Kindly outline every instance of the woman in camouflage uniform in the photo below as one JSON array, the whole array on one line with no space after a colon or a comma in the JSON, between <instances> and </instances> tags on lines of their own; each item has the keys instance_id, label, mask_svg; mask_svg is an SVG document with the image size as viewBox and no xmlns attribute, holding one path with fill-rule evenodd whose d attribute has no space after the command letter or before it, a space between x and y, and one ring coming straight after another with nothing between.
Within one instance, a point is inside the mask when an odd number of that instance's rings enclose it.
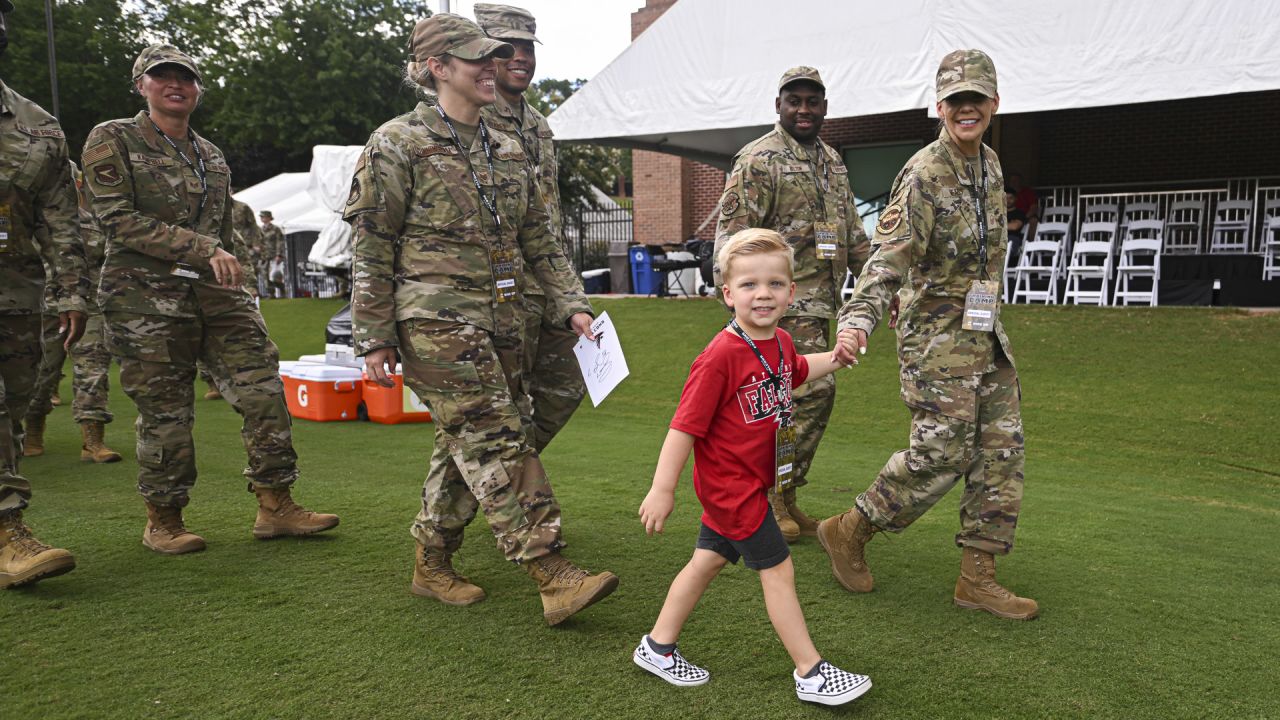
<instances>
[{"instance_id":1,"label":"woman in camouflage uniform","mask_svg":"<svg viewBox=\"0 0 1280 720\"><path fill-rule=\"evenodd\" d=\"M143 544L161 554L180 554L204 549L204 539L185 529L181 514L197 477L192 433L197 360L225 382L227 398L244 419L242 434L250 462L244 473L260 505L252 533L258 538L310 534L337 526L338 516L307 511L292 501L289 488L299 475L278 368L278 353L250 294L244 288L242 267L236 256L229 190L231 174L220 149L191 130L188 122L204 90L195 61L171 45L153 45L143 50L133 66L135 88L149 107L132 118L98 124L87 138L82 163L94 213L108 241L98 297L104 312L109 348L120 363L122 388L138 407L137 452L140 491L146 503L148 517Z\"/></svg>"},{"instance_id":2,"label":"woman in camouflage uniform","mask_svg":"<svg viewBox=\"0 0 1280 720\"><path fill-rule=\"evenodd\" d=\"M590 306L549 224L544 202L518 140L485 126L480 108L495 101L495 56L511 57L512 46L486 37L479 27L459 15L439 14L418 22L412 36L407 78L438 93L436 102L420 102L414 110L383 125L371 135L356 170L345 214L354 227L352 320L357 353L364 356L369 376L387 386L399 356L407 383L431 408L436 426L434 453L448 460L446 473L428 476L413 533L417 543L412 591L448 604L467 605L484 599L484 591L458 575L451 564L466 525L482 510L506 558L521 565L539 584L546 623L554 625L612 592L619 580L612 573L588 574L562 557L561 511L531 441L531 408L522 380L523 274L534 272L559 323L590 337Z\"/></svg>"},{"instance_id":3,"label":"woman in camouflage uniform","mask_svg":"<svg viewBox=\"0 0 1280 720\"><path fill-rule=\"evenodd\" d=\"M1017 596L996 582L994 556L1011 551L1023 490L1023 431L1020 413L1020 388L1008 340L998 314L1007 241L1002 172L997 155L981 141L999 105L994 63L979 50L957 50L943 58L936 77L937 107L942 126L939 139L916 153L895 179L890 203L881 214L872 245L872 255L840 315L839 334L865 350L867 338L900 288L901 311L897 326L902 396L913 415L909 449L893 454L872 485L845 514L821 522L818 532L839 583L852 592L869 592L874 582L864 558L864 547L876 531L903 531L962 479L961 530L954 541L962 550L961 571L954 590L954 604L1012 619L1032 619L1039 613L1036 601Z\"/></svg>"}]
</instances>

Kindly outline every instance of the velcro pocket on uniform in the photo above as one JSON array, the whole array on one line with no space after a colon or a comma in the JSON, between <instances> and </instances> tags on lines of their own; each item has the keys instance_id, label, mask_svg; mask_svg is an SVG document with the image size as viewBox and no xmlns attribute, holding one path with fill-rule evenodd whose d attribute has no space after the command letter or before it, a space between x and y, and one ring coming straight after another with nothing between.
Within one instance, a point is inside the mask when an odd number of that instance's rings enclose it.
<instances>
[{"instance_id":1,"label":"velcro pocket on uniform","mask_svg":"<svg viewBox=\"0 0 1280 720\"><path fill-rule=\"evenodd\" d=\"M971 423L977 423L977 398L979 378L974 376L943 378L930 378L917 375L904 374L901 383L901 397L908 406L932 412Z\"/></svg>"},{"instance_id":2,"label":"velcro pocket on uniform","mask_svg":"<svg viewBox=\"0 0 1280 720\"><path fill-rule=\"evenodd\" d=\"M481 386L481 382L478 371L474 363L466 361L456 362L426 362L421 365L424 377L419 380L437 392L449 393L474 392Z\"/></svg>"},{"instance_id":3,"label":"velcro pocket on uniform","mask_svg":"<svg viewBox=\"0 0 1280 720\"><path fill-rule=\"evenodd\" d=\"M171 356L167 339L164 335L157 336L129 328L128 323L114 324L107 334L107 343L113 356L151 362L170 362ZM141 320L133 320L128 322L144 322Z\"/></svg>"},{"instance_id":4,"label":"velcro pocket on uniform","mask_svg":"<svg viewBox=\"0 0 1280 720\"><path fill-rule=\"evenodd\" d=\"M163 464L164 449L161 444L148 441L138 440L136 447L137 460L139 465L152 469L163 469Z\"/></svg>"}]
</instances>

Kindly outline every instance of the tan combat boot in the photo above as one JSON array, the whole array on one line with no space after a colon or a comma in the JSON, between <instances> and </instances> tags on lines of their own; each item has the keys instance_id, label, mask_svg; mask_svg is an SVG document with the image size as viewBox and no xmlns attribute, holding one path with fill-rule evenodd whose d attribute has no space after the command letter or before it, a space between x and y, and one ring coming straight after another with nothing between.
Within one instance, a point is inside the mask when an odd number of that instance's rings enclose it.
<instances>
[{"instance_id":1,"label":"tan combat boot","mask_svg":"<svg viewBox=\"0 0 1280 720\"><path fill-rule=\"evenodd\" d=\"M960 608L984 610L1002 618L1020 620L1030 620L1038 617L1038 604L1032 599L1019 597L999 584L995 578L995 559L992 554L970 547L963 547L961 571L955 587L954 602Z\"/></svg>"},{"instance_id":2,"label":"tan combat boot","mask_svg":"<svg viewBox=\"0 0 1280 720\"><path fill-rule=\"evenodd\" d=\"M27 457L40 456L44 454L44 434L47 416L41 415L28 415L25 419L25 437L23 455Z\"/></svg>"},{"instance_id":3,"label":"tan combat boot","mask_svg":"<svg viewBox=\"0 0 1280 720\"><path fill-rule=\"evenodd\" d=\"M82 449L80 458L82 462L107 463L117 462L122 459L120 454L106 446L104 440L105 428L104 423L97 421L89 421L81 423L82 435Z\"/></svg>"},{"instance_id":4,"label":"tan combat boot","mask_svg":"<svg viewBox=\"0 0 1280 720\"><path fill-rule=\"evenodd\" d=\"M32 536L30 529L22 522L20 510L0 514L0 588L16 587L66 573L74 569L76 564L73 555L67 550L50 547Z\"/></svg>"},{"instance_id":5,"label":"tan combat boot","mask_svg":"<svg viewBox=\"0 0 1280 720\"><path fill-rule=\"evenodd\" d=\"M62 405L62 400L59 391L55 389L50 397L50 404L55 407L58 407Z\"/></svg>"},{"instance_id":6,"label":"tan combat boot","mask_svg":"<svg viewBox=\"0 0 1280 720\"><path fill-rule=\"evenodd\" d=\"M259 508L253 529L254 538L268 539L280 536L297 536L313 534L335 527L340 523L337 515L312 512L298 505L291 497L289 488L275 488L253 487L259 503Z\"/></svg>"},{"instance_id":7,"label":"tan combat boot","mask_svg":"<svg viewBox=\"0 0 1280 720\"><path fill-rule=\"evenodd\" d=\"M473 604L485 599L486 595L483 589L471 583L456 572L451 563L451 554L427 548L419 543L415 552L414 573L410 591L415 595L433 598L448 605L463 606Z\"/></svg>"},{"instance_id":8,"label":"tan combat boot","mask_svg":"<svg viewBox=\"0 0 1280 720\"><path fill-rule=\"evenodd\" d=\"M204 539L186 529L183 522L181 508L174 506L161 506L146 501L148 521L143 533L143 545L158 553L173 555L200 551L206 548Z\"/></svg>"},{"instance_id":9,"label":"tan combat boot","mask_svg":"<svg viewBox=\"0 0 1280 720\"><path fill-rule=\"evenodd\" d=\"M214 385L209 385L207 390L203 397L204 400L216 400L223 398L220 392Z\"/></svg>"},{"instance_id":10,"label":"tan combat boot","mask_svg":"<svg viewBox=\"0 0 1280 720\"><path fill-rule=\"evenodd\" d=\"M618 587L619 578L608 571L595 575L579 568L558 553L553 553L524 563L525 570L538 584L544 610L544 618L549 626L557 625L576 613L609 595Z\"/></svg>"},{"instance_id":11,"label":"tan combat boot","mask_svg":"<svg viewBox=\"0 0 1280 720\"><path fill-rule=\"evenodd\" d=\"M797 523L790 515L783 499L774 489L770 489L767 494L773 515L781 531L785 541L789 544L794 543L800 537L800 529Z\"/></svg>"},{"instance_id":12,"label":"tan combat boot","mask_svg":"<svg viewBox=\"0 0 1280 720\"><path fill-rule=\"evenodd\" d=\"M855 507L840 515L829 518L820 523L817 530L817 537L823 549L830 557L833 575L847 591L860 593L870 592L874 586L873 578L865 559L864 550L867 543L878 529Z\"/></svg>"},{"instance_id":13,"label":"tan combat boot","mask_svg":"<svg viewBox=\"0 0 1280 720\"><path fill-rule=\"evenodd\" d=\"M784 503L788 514L798 527L799 536L813 537L817 535L818 522L799 509L796 503L796 491L794 487L784 491L783 496Z\"/></svg>"}]
</instances>

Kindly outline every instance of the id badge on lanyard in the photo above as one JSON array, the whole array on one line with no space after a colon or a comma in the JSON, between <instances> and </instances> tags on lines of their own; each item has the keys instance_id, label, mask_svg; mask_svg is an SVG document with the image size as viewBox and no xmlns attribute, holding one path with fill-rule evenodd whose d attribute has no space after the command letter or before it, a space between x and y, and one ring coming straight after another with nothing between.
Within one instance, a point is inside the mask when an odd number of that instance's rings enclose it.
<instances>
[{"instance_id":1,"label":"id badge on lanyard","mask_svg":"<svg viewBox=\"0 0 1280 720\"><path fill-rule=\"evenodd\" d=\"M514 250L503 248L492 248L490 252L490 260L494 282L496 303L504 303L514 301L518 296L516 277L516 259Z\"/></svg>"},{"instance_id":2,"label":"id badge on lanyard","mask_svg":"<svg viewBox=\"0 0 1280 720\"><path fill-rule=\"evenodd\" d=\"M199 272L191 266L181 263L175 263L170 272L171 276L181 277L189 279L198 279L200 276Z\"/></svg>"},{"instance_id":3,"label":"id badge on lanyard","mask_svg":"<svg viewBox=\"0 0 1280 720\"><path fill-rule=\"evenodd\" d=\"M775 453L776 459L775 490L780 493L790 488L795 482L794 464L796 455L797 433L795 425L788 418L781 421L776 430L775 437Z\"/></svg>"},{"instance_id":4,"label":"id badge on lanyard","mask_svg":"<svg viewBox=\"0 0 1280 720\"><path fill-rule=\"evenodd\" d=\"M816 257L820 260L836 260L838 247L838 223L828 222L818 222L814 223Z\"/></svg>"},{"instance_id":5,"label":"id badge on lanyard","mask_svg":"<svg viewBox=\"0 0 1280 720\"><path fill-rule=\"evenodd\" d=\"M11 208L9 204L0 204L0 254L4 254L9 252L13 244L11 239L12 225L12 219Z\"/></svg>"},{"instance_id":6,"label":"id badge on lanyard","mask_svg":"<svg viewBox=\"0 0 1280 720\"><path fill-rule=\"evenodd\" d=\"M973 280L966 295L962 327L966 330L985 332L994 331L998 308L997 304L998 282L991 281Z\"/></svg>"}]
</instances>

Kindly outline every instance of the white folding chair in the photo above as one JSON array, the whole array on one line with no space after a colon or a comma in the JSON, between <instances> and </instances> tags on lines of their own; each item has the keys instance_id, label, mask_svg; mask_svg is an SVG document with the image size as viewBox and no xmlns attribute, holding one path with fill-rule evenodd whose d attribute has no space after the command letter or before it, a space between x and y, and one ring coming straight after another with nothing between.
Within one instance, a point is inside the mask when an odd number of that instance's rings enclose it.
<instances>
[{"instance_id":1,"label":"white folding chair","mask_svg":"<svg viewBox=\"0 0 1280 720\"><path fill-rule=\"evenodd\" d=\"M1265 228L1263 250L1264 255L1263 276L1264 281L1280 277L1280 215L1269 219Z\"/></svg>"},{"instance_id":2,"label":"white folding chair","mask_svg":"<svg viewBox=\"0 0 1280 720\"><path fill-rule=\"evenodd\" d=\"M1126 203L1121 215L1120 236L1121 241L1128 238L1128 228L1130 223L1141 220L1160 220L1158 202L1147 202L1136 202Z\"/></svg>"},{"instance_id":3,"label":"white folding chair","mask_svg":"<svg viewBox=\"0 0 1280 720\"><path fill-rule=\"evenodd\" d=\"M1130 236L1121 244L1121 255L1116 275L1117 281L1114 304L1128 305L1132 301L1144 302L1152 306L1158 306L1158 288L1160 273L1160 256L1164 244L1163 223L1154 220L1132 222L1128 232ZM1130 283L1134 278L1150 278L1150 290L1134 290Z\"/></svg>"},{"instance_id":4,"label":"white folding chair","mask_svg":"<svg viewBox=\"0 0 1280 720\"><path fill-rule=\"evenodd\" d=\"M1079 239L1073 247L1071 259L1067 272L1067 284L1063 302L1088 303L1103 306L1108 304L1117 229L1117 225L1113 222L1086 222L1082 224ZM1084 280L1099 282L1096 289L1086 289L1081 285Z\"/></svg>"},{"instance_id":5,"label":"white folding chair","mask_svg":"<svg viewBox=\"0 0 1280 720\"><path fill-rule=\"evenodd\" d=\"M1082 223L1092 223L1096 222L1109 223L1118 223L1120 219L1119 204L1115 203L1103 203L1095 202L1085 206L1085 208L1082 218Z\"/></svg>"},{"instance_id":6,"label":"white folding chair","mask_svg":"<svg viewBox=\"0 0 1280 720\"><path fill-rule=\"evenodd\" d=\"M1219 202L1216 208L1209 249L1209 253L1245 253L1249 251L1253 202L1248 200L1231 200Z\"/></svg>"},{"instance_id":7,"label":"white folding chair","mask_svg":"<svg viewBox=\"0 0 1280 720\"><path fill-rule=\"evenodd\" d=\"M1202 221L1205 210L1205 200L1185 200L1171 203L1165 225L1165 252L1174 253L1196 253L1200 251Z\"/></svg>"},{"instance_id":8,"label":"white folding chair","mask_svg":"<svg viewBox=\"0 0 1280 720\"><path fill-rule=\"evenodd\" d=\"M1040 222L1037 226L1036 239L1040 239L1041 229L1045 224L1050 224L1055 228L1053 237L1047 237L1043 239L1057 239L1063 244L1059 259L1060 264L1059 275L1065 274L1066 260L1070 252L1073 239L1072 230L1075 217L1075 207L1066 205L1048 206L1041 215ZM1058 227L1065 227L1065 232L1057 232Z\"/></svg>"},{"instance_id":9,"label":"white folding chair","mask_svg":"<svg viewBox=\"0 0 1280 720\"><path fill-rule=\"evenodd\" d=\"M1018 265L1015 269L1015 287L1013 295L1013 302L1017 302L1020 298L1025 302L1039 301L1048 304L1058 304L1059 257L1062 250L1061 242L1053 240L1036 240L1023 243L1023 248ZM1033 288L1032 281L1048 283L1043 289Z\"/></svg>"}]
</instances>

